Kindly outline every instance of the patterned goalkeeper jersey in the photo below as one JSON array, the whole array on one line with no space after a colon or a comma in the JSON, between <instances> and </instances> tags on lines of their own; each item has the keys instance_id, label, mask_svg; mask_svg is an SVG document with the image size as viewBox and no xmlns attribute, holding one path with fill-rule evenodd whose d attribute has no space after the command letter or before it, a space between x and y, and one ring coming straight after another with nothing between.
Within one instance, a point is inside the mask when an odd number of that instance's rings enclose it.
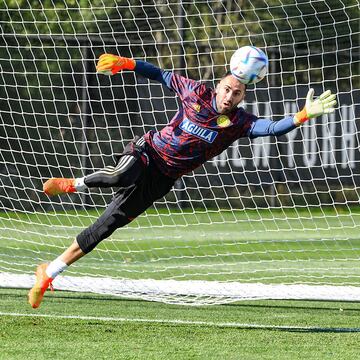
<instances>
[{"instance_id":1,"label":"patterned goalkeeper jersey","mask_svg":"<svg viewBox=\"0 0 360 360\"><path fill-rule=\"evenodd\" d=\"M145 141L149 144L151 156L162 173L175 179L197 168L208 160L221 153L239 138L272 135L279 135L289 131L295 127L293 118L286 119L286 126L281 126L276 129L277 122L267 120L258 126L258 131L254 125L260 120L254 115L250 114L240 107L225 115L218 113L216 109L215 90L198 81L192 80L171 72L161 70L150 64L137 60L135 71L144 76L161 82L177 94L181 102L180 109L166 126L158 132L152 130L145 135Z\"/></svg>"}]
</instances>

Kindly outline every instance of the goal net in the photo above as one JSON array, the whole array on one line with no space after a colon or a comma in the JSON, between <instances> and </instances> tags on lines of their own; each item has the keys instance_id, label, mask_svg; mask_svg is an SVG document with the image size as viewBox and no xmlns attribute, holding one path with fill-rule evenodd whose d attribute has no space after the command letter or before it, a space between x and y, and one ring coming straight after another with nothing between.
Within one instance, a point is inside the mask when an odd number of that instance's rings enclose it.
<instances>
[{"instance_id":1,"label":"goal net","mask_svg":"<svg viewBox=\"0 0 360 360\"><path fill-rule=\"evenodd\" d=\"M338 106L335 113L316 119L284 136L238 140L226 151L178 181L171 193L126 227L118 230L89 254L69 268L53 282L56 289L91 292L183 304L213 304L248 299L323 299L360 300L360 218L359 195L360 174L359 135L359 5L357 0L338 1L282 2L277 0L225 1L138 1L82 0L29 2L24 0L4 1L0 2L0 158L0 287L30 288L33 284L35 265L53 260L69 246L80 231L95 221L110 201L115 190L96 189L52 198L43 195L42 183L51 177L81 177L113 163L115 157L132 138L153 129L160 130L174 115L179 105L175 95L158 83L151 82L128 71L109 77L96 74L96 60L104 52L145 60L155 65L214 86L228 67L231 54L239 47L250 44L263 49L270 59L270 73L262 82L248 88L244 108L257 115L278 120L285 115L293 114L304 105L306 93L311 86L317 95L328 89L337 94Z\"/></svg>"}]
</instances>

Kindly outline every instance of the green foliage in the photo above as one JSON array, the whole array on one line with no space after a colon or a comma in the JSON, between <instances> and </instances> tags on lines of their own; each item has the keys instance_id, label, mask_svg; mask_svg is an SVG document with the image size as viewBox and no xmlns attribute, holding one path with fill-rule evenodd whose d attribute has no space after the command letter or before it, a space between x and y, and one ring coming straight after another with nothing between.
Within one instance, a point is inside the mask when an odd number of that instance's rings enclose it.
<instances>
[{"instance_id":1,"label":"green foliage","mask_svg":"<svg viewBox=\"0 0 360 360\"><path fill-rule=\"evenodd\" d=\"M297 4L294 0L285 4L278 0L270 0L265 3L261 0L243 1L185 2L179 7L180 2L172 2L165 4L161 1L155 1L150 4L142 1L132 1L130 6L128 1L100 0L70 0L58 2L47 0L41 2L34 0L2 1L2 7L8 10L0 12L0 20L4 34L17 34L16 42L26 49L32 48L31 54L22 54L20 49L11 54L12 59L31 57L34 62L41 61L47 64L37 64L38 71L64 72L72 70L66 63L61 65L55 61L70 58L73 65L81 60L81 52L68 46L69 37L80 46L90 45L84 40L91 41L93 47L104 45L110 49L115 43L127 45L132 56L150 60L168 69L179 67L183 52L186 60L186 73L191 77L206 79L220 77L233 51L240 46L250 43L266 49L271 58L278 61L278 71L296 72L297 83L331 80L333 76L331 56L318 56L325 52L336 52L341 63L341 56L350 56L346 50L352 47L356 48L359 44L357 33L359 12L356 0L348 0L345 8L339 1L331 0ZM295 80L293 76L283 78L283 84L292 84ZM180 21L183 21L183 31L179 29ZM309 73L309 67L315 70ZM22 38L27 34L30 38Z\"/></svg>"},{"instance_id":2,"label":"green foliage","mask_svg":"<svg viewBox=\"0 0 360 360\"><path fill-rule=\"evenodd\" d=\"M224 72L231 55L236 48L249 43L266 49L271 61L271 73L262 84L274 87L319 84L345 92L359 87L359 59L356 50L359 45L358 22L359 12L357 0L347 0L346 4L335 0L306 2L273 0L203 1L197 2L181 1L75 0L56 1L52 0L0 0L0 46L2 53L0 60L0 91L4 100L0 104L3 125L0 129L0 135L11 140L2 145L2 163L15 163L14 154L20 153L24 164L35 165L32 169L25 166L22 171L38 178L49 174L49 164L59 167L64 176L74 164L79 168L83 167L77 155L83 152L80 139L95 144L89 153L109 154L115 150L108 144L118 138L117 152L121 151L124 139L130 139L134 128L148 130L141 117L144 99L140 101L132 74L122 74L110 80L94 76L96 60L102 52L111 52L146 60L167 69L177 69L193 79L209 80L218 79ZM97 168L104 165L99 159L91 163ZM86 121L88 129L86 140L82 130ZM96 126L107 127L109 131L97 131ZM163 111L164 121L170 116ZM56 156L67 152L68 157ZM152 98L149 107L157 101ZM121 135L117 130L121 122Z\"/></svg>"},{"instance_id":3,"label":"green foliage","mask_svg":"<svg viewBox=\"0 0 360 360\"><path fill-rule=\"evenodd\" d=\"M155 1L150 4L142 1L132 1L130 6L128 1L100 0L70 0L58 2L47 0L41 2L34 0L2 1L2 7L8 10L0 13L3 32L17 35L68 36L83 37L90 33L93 45L99 44L107 39L121 43L129 42L133 56L158 60L160 65L169 68L178 67L182 50L186 56L186 67L189 75L201 75L205 79L220 76L233 51L238 47L250 43L267 49L275 60L300 55L320 54L325 51L336 52L358 46L359 40L357 35L359 11L356 0L346 1L346 9L339 1L331 0L299 4L295 1L287 2L285 6L282 1L276 0L231 1L197 2L184 2L181 8L180 2L172 2L165 4L161 1ZM310 65L304 60L292 68L290 63L283 67L289 71L295 70L301 73ZM69 56L68 49L57 49L57 55L60 59ZM312 67L317 68L327 65L314 57ZM320 80L321 73L318 69L311 77L310 81ZM178 31L181 18L184 24L184 32ZM144 53L140 43L149 44ZM75 61L76 55L70 54ZM198 74L201 66L202 74ZM45 54L51 59L51 54ZM342 38L339 42L335 38ZM214 64L214 70L210 64Z\"/></svg>"}]
</instances>

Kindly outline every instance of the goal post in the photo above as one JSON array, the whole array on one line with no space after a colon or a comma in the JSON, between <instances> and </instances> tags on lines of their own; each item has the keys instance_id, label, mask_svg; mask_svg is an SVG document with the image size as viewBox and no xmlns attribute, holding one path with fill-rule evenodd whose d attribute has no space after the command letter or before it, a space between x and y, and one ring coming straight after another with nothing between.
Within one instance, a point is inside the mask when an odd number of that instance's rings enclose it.
<instances>
[{"instance_id":1,"label":"goal post","mask_svg":"<svg viewBox=\"0 0 360 360\"><path fill-rule=\"evenodd\" d=\"M359 300L360 218L359 195L360 174L359 131L360 103L358 2L354 0L283 4L277 0L244 2L240 1L142 1L78 0L55 2L48 0L36 3L1 1L0 10L0 205L0 287L30 288L34 281L34 271L37 264L51 261L69 246L79 232L98 218L109 202L115 190L93 189L80 193L50 198L42 193L42 184L50 177L80 177L114 163L114 154L120 153L128 141L152 129L160 130L174 115L179 105L175 95L162 86L127 71L108 77L96 74L96 60L103 52L116 53L150 62L155 65L214 86L228 68L231 55L238 47L250 44L263 49L270 59L270 74L258 84L248 87L244 107L248 112L276 120L298 111L304 104L307 91L312 86L318 95L328 88L337 95L338 107L333 114L312 120L302 127L283 136L238 140L220 155L178 181L171 192L125 228L119 230L53 281L56 289L91 292L180 304L215 304L247 299L308 299Z\"/></svg>"}]
</instances>

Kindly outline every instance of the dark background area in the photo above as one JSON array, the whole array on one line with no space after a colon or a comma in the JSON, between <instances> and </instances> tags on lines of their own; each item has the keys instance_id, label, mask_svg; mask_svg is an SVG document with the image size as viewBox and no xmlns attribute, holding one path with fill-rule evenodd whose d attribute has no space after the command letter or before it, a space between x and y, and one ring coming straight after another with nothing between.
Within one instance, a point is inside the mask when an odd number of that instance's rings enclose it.
<instances>
[{"instance_id":1,"label":"dark background area","mask_svg":"<svg viewBox=\"0 0 360 360\"><path fill-rule=\"evenodd\" d=\"M282 5L277 1L268 1L269 7L262 7L263 1L219 1L194 4L186 1L167 4L157 1L115 1L64 1L54 7L53 1L0 1L0 142L0 202L4 210L47 210L41 190L43 181L50 177L79 177L113 162L113 155L122 151L125 144L136 135L141 135L151 129L159 129L171 119L178 106L175 95L160 86L127 71L111 78L95 74L96 59L105 51L148 61L167 70L175 70L186 76L208 82L212 87L224 72L233 51L240 46L251 44L264 49L270 58L270 75L255 87L250 87L247 96L248 109L278 121L289 110L285 107L294 102L297 109L302 108L308 87L315 87L317 95L328 88L338 95L339 108L333 117L318 119L309 127L299 130L295 137L266 138L264 142L271 143L266 161L256 158L265 154L257 150L258 142L242 139L228 150L222 161L211 162L181 180L169 198L177 198L178 206L246 208L306 204L317 206L337 204L349 205L358 203L359 167L358 135L359 107L359 8L356 0L347 1L345 6L337 1L305 2ZM73 196L70 206L103 206L111 194L101 193L90 197ZM303 155L314 151L316 159L309 165ZM329 154L324 155L324 145ZM244 166L238 166L240 158Z\"/></svg>"}]
</instances>

